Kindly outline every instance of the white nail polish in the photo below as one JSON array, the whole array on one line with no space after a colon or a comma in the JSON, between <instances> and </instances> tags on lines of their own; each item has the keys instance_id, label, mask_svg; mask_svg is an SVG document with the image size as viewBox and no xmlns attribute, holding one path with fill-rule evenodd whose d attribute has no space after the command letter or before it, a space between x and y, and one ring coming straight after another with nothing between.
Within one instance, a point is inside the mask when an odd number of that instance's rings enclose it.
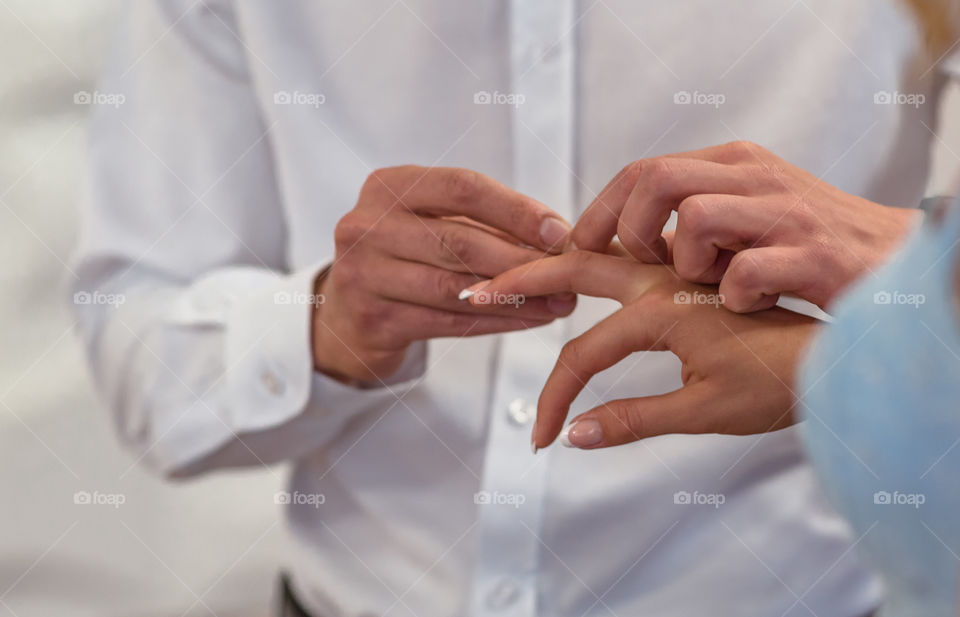
<instances>
[{"instance_id":1,"label":"white nail polish","mask_svg":"<svg viewBox=\"0 0 960 617\"><path fill-rule=\"evenodd\" d=\"M473 296L477 292L467 289L463 289L459 294L458 299L462 301L462 300L466 300Z\"/></svg>"},{"instance_id":2,"label":"white nail polish","mask_svg":"<svg viewBox=\"0 0 960 617\"><path fill-rule=\"evenodd\" d=\"M574 448L573 444L569 441L569 432L574 423L569 423L571 424L566 425L562 431L559 436L559 440L561 444L565 447L570 448Z\"/></svg>"},{"instance_id":3,"label":"white nail polish","mask_svg":"<svg viewBox=\"0 0 960 617\"><path fill-rule=\"evenodd\" d=\"M536 455L538 451L538 448L533 440L531 440L531 448L532 454Z\"/></svg>"}]
</instances>

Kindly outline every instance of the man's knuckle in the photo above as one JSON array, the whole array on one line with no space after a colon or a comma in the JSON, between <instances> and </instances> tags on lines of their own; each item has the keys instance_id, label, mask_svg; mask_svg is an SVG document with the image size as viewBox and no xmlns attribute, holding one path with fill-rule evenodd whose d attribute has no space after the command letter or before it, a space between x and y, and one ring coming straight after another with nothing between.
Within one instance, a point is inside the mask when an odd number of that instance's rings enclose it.
<instances>
[{"instance_id":1,"label":"man's knuckle","mask_svg":"<svg viewBox=\"0 0 960 617\"><path fill-rule=\"evenodd\" d=\"M678 207L677 216L677 229L688 236L696 238L700 237L707 233L710 227L710 210L707 204L701 196L691 196L684 199Z\"/></svg>"},{"instance_id":2,"label":"man's knuckle","mask_svg":"<svg viewBox=\"0 0 960 617\"><path fill-rule=\"evenodd\" d=\"M633 225L621 218L617 227L617 235L622 245L633 255L638 256L655 251L654 246L660 236L659 230L639 227Z\"/></svg>"},{"instance_id":3,"label":"man's knuckle","mask_svg":"<svg viewBox=\"0 0 960 617\"><path fill-rule=\"evenodd\" d=\"M339 249L345 249L351 247L362 239L369 227L364 218L354 212L351 212L341 218L335 226L334 233L335 246Z\"/></svg>"},{"instance_id":4,"label":"man's knuckle","mask_svg":"<svg viewBox=\"0 0 960 617\"><path fill-rule=\"evenodd\" d=\"M389 315L389 309L383 304L376 302L362 303L351 313L355 323L359 331L370 335L377 332L385 332L383 325L390 322Z\"/></svg>"},{"instance_id":5,"label":"man's knuckle","mask_svg":"<svg viewBox=\"0 0 960 617\"><path fill-rule=\"evenodd\" d=\"M440 230L436 235L440 259L443 264L447 266L459 266L465 264L470 257L470 244L469 240L461 230L445 228Z\"/></svg>"},{"instance_id":6,"label":"man's knuckle","mask_svg":"<svg viewBox=\"0 0 960 617\"><path fill-rule=\"evenodd\" d=\"M367 177L363 185L362 192L369 194L379 194L390 187L393 177L396 172L396 168L380 168L371 172Z\"/></svg>"},{"instance_id":7,"label":"man's knuckle","mask_svg":"<svg viewBox=\"0 0 960 617\"><path fill-rule=\"evenodd\" d=\"M459 293L466 285L463 285L458 277L452 273L444 271L440 271L432 276L432 284L435 295L437 299L450 298L456 298Z\"/></svg>"},{"instance_id":8,"label":"man's knuckle","mask_svg":"<svg viewBox=\"0 0 960 617\"><path fill-rule=\"evenodd\" d=\"M739 253L734 257L730 264L724 277L733 288L739 290L750 290L758 288L761 285L763 276L763 270L761 265L751 251L747 250Z\"/></svg>"},{"instance_id":9,"label":"man's knuckle","mask_svg":"<svg viewBox=\"0 0 960 617\"><path fill-rule=\"evenodd\" d=\"M748 140L738 139L740 140L735 140L725 145L736 153L747 154L754 152L759 146Z\"/></svg>"},{"instance_id":10,"label":"man's knuckle","mask_svg":"<svg viewBox=\"0 0 960 617\"><path fill-rule=\"evenodd\" d=\"M639 175L638 182L642 183L645 189L648 188L652 190L668 186L678 177L678 171L674 163L668 159L664 158L655 158L645 162Z\"/></svg>"},{"instance_id":11,"label":"man's knuckle","mask_svg":"<svg viewBox=\"0 0 960 617\"><path fill-rule=\"evenodd\" d=\"M478 319L477 317L465 314L449 313L445 313L441 318L445 321L444 325L447 331L460 334L471 330L476 327Z\"/></svg>"},{"instance_id":12,"label":"man's knuckle","mask_svg":"<svg viewBox=\"0 0 960 617\"><path fill-rule=\"evenodd\" d=\"M642 174L645 167L649 162L649 161L642 159L631 162L624 167L621 173L621 181L624 185L631 186L635 185Z\"/></svg>"},{"instance_id":13,"label":"man's knuckle","mask_svg":"<svg viewBox=\"0 0 960 617\"><path fill-rule=\"evenodd\" d=\"M335 262L330 272L329 277L331 282L335 288L342 289L353 289L356 278L356 268L352 261L348 259L343 259Z\"/></svg>"},{"instance_id":14,"label":"man's knuckle","mask_svg":"<svg viewBox=\"0 0 960 617\"><path fill-rule=\"evenodd\" d=\"M792 205L785 216L796 230L798 237L820 237L829 230L825 227L822 217L817 215L815 206L805 199L800 198Z\"/></svg>"},{"instance_id":15,"label":"man's knuckle","mask_svg":"<svg viewBox=\"0 0 960 617\"><path fill-rule=\"evenodd\" d=\"M468 169L454 169L449 172L445 180L445 195L453 204L467 204L473 202L478 196L480 192L482 183L481 177L479 173Z\"/></svg>"}]
</instances>

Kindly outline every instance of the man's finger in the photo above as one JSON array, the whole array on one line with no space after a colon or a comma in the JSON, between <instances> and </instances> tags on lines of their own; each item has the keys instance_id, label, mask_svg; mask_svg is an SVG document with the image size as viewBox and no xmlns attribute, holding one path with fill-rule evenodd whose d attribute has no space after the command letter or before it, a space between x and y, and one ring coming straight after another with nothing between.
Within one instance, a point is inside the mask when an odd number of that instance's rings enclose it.
<instances>
[{"instance_id":1,"label":"man's finger","mask_svg":"<svg viewBox=\"0 0 960 617\"><path fill-rule=\"evenodd\" d=\"M672 213L688 197L705 194L745 195L749 184L748 168L694 159L662 158L650 162L643 167L638 179L623 208L617 227L618 236L621 242L637 259L649 263L666 263L667 257L666 245L662 232Z\"/></svg>"},{"instance_id":2,"label":"man's finger","mask_svg":"<svg viewBox=\"0 0 960 617\"><path fill-rule=\"evenodd\" d=\"M543 257L544 253L540 250L527 248L506 240L478 226L454 220L419 217L405 214L389 217L389 224L375 228L371 233L380 236L377 243L393 256L409 261L424 263L448 270L486 278L493 277L510 269Z\"/></svg>"},{"instance_id":3,"label":"man's finger","mask_svg":"<svg viewBox=\"0 0 960 617\"><path fill-rule=\"evenodd\" d=\"M532 297L567 292L615 299L623 304L641 294L643 290L655 284L667 272L660 266L642 266L631 259L583 251L572 251L562 255L541 259L510 270L486 283L481 284L469 301L476 305L481 305L497 295L517 294Z\"/></svg>"},{"instance_id":4,"label":"man's finger","mask_svg":"<svg viewBox=\"0 0 960 617\"><path fill-rule=\"evenodd\" d=\"M373 173L365 186L368 190L378 191L382 198L392 203L398 202L414 213L438 216L465 216L506 232L528 245L553 253L559 253L565 248L569 240L570 225L551 209L532 198L510 189L486 175L468 169L434 167L428 168L409 166L384 169Z\"/></svg>"},{"instance_id":5,"label":"man's finger","mask_svg":"<svg viewBox=\"0 0 960 617\"><path fill-rule=\"evenodd\" d=\"M778 247L763 247L739 252L733 258L720 283L719 291L724 299L724 306L733 312L744 313L764 310L775 305L781 292L793 292L804 297L811 297L819 273L809 272L803 265L810 262L803 254L803 249Z\"/></svg>"},{"instance_id":6,"label":"man's finger","mask_svg":"<svg viewBox=\"0 0 960 617\"><path fill-rule=\"evenodd\" d=\"M712 195L695 195L687 198L679 205L677 227L672 237L671 258L678 274L687 281L708 284L716 284L720 282L732 256L728 251L738 251L750 248L776 225L779 215L776 211L765 207L760 199L722 194Z\"/></svg>"},{"instance_id":7,"label":"man's finger","mask_svg":"<svg viewBox=\"0 0 960 617\"><path fill-rule=\"evenodd\" d=\"M492 315L457 313L411 304L397 303L393 310L391 323L395 324L403 330L400 334L410 340L426 340L443 337L468 337L509 332L536 327L549 323L553 319L532 319L519 316L511 317Z\"/></svg>"},{"instance_id":8,"label":"man's finger","mask_svg":"<svg viewBox=\"0 0 960 617\"><path fill-rule=\"evenodd\" d=\"M548 378L538 402L538 414L533 436L533 443L539 447L549 445L561 431L570 406L594 375L612 366L635 351L664 351L670 348L671 334L678 323L676 315L650 310L641 303L631 305L612 314L578 337L568 342L563 348L551 374Z\"/></svg>"},{"instance_id":9,"label":"man's finger","mask_svg":"<svg viewBox=\"0 0 960 617\"><path fill-rule=\"evenodd\" d=\"M677 433L696 434L715 432L715 416L724 414L717 411L715 397L706 382L697 382L666 394L639 398L614 400L603 404L574 418L561 435L561 443L569 447L592 449L621 445L654 436Z\"/></svg>"},{"instance_id":10,"label":"man's finger","mask_svg":"<svg viewBox=\"0 0 960 617\"><path fill-rule=\"evenodd\" d=\"M620 217L628 198L633 191L645 167L649 167L652 162L665 160L669 161L681 159L704 161L728 165L742 160L744 155L740 148L730 143L698 150L672 154L632 162L618 172L614 177L597 195L581 216L572 233L571 237L576 246L582 249L603 252L617 232Z\"/></svg>"}]
</instances>

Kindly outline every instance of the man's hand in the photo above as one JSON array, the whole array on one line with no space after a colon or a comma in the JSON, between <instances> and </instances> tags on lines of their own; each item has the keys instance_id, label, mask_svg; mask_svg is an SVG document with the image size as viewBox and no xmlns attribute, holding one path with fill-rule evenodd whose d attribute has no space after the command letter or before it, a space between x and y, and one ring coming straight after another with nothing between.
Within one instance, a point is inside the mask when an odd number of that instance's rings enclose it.
<instances>
[{"instance_id":1,"label":"man's hand","mask_svg":"<svg viewBox=\"0 0 960 617\"><path fill-rule=\"evenodd\" d=\"M407 166L379 170L371 174L361 190L356 207L341 219L335 231L337 254L332 266L317 288L326 298L315 313L313 329L314 364L318 370L341 379L384 379L397 371L411 342L436 337L468 336L509 331L545 324L558 316L570 314L576 303L572 294L549 298L532 298L522 304L479 309L457 299L458 292L469 285L564 248L568 240L570 226L549 208L476 172L460 169Z\"/></svg>"},{"instance_id":2,"label":"man's hand","mask_svg":"<svg viewBox=\"0 0 960 617\"><path fill-rule=\"evenodd\" d=\"M898 245L920 215L918 211L886 207L840 191L752 143L736 142L701 150L636 161L624 168L601 192L576 224L571 239L581 249L604 252L615 234L631 254L646 263L672 263L681 277L692 282L719 284L728 308L741 313L773 307L780 293L790 292L823 308L850 283L882 262ZM676 233L661 235L673 209L678 213Z\"/></svg>"},{"instance_id":3,"label":"man's hand","mask_svg":"<svg viewBox=\"0 0 960 617\"><path fill-rule=\"evenodd\" d=\"M565 445L589 449L618 445L652 436L673 433L752 434L780 429L793 424L793 380L800 353L815 327L815 320L778 308L744 316L720 309L717 288L685 283L669 267L643 264L631 258L577 251L520 266L497 277L481 288L489 293L541 295L570 292L615 299L624 307L565 345L539 399L537 420L532 436L534 447L546 447L559 435L571 404L592 377L636 351L670 351L681 360L683 387L667 394L606 402L574 418L563 437Z\"/></svg>"}]
</instances>

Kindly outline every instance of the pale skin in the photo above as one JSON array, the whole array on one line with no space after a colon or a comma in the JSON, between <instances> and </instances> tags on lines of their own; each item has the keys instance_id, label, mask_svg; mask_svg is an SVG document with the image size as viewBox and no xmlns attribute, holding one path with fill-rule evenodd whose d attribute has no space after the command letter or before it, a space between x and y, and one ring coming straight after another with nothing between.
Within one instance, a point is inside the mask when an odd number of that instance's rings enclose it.
<instances>
[{"instance_id":1,"label":"pale skin","mask_svg":"<svg viewBox=\"0 0 960 617\"><path fill-rule=\"evenodd\" d=\"M671 263L682 278L697 283L718 284L728 309L742 313L774 307L781 293L791 293L824 308L855 279L879 265L901 242L922 216L919 211L884 206L839 190L755 144L741 141L694 151L635 161L623 168L597 196L574 227L571 240L581 249L604 252L615 234L630 253L644 263ZM662 232L673 210L677 212L676 232Z\"/></svg>"},{"instance_id":2,"label":"pale skin","mask_svg":"<svg viewBox=\"0 0 960 617\"><path fill-rule=\"evenodd\" d=\"M478 308L457 299L458 292L471 284L564 249L568 241L570 226L546 206L479 173L463 169L404 166L373 171L361 189L355 208L341 219L335 231L336 257L330 269L317 283L317 291L326 297L314 313L312 333L315 369L340 380L386 380L399 369L410 345L415 341L443 337L471 336L512 331L542 325L573 311L577 298L571 293L531 299L522 305Z\"/></svg>"},{"instance_id":3,"label":"pale skin","mask_svg":"<svg viewBox=\"0 0 960 617\"><path fill-rule=\"evenodd\" d=\"M492 293L539 295L569 292L616 299L623 308L566 344L540 395L531 444L537 449L551 444L562 431L571 404L594 375L637 351L670 351L682 361L682 387L668 394L604 402L572 419L567 438L572 446L588 449L615 446L652 436L673 433L753 434L782 429L794 423L793 377L804 346L816 330L816 320L779 308L747 315L733 313L713 304L677 301L676 293L718 294L717 288L685 282L668 267L638 263L634 258L583 251L575 251L529 263L473 287Z\"/></svg>"}]
</instances>

